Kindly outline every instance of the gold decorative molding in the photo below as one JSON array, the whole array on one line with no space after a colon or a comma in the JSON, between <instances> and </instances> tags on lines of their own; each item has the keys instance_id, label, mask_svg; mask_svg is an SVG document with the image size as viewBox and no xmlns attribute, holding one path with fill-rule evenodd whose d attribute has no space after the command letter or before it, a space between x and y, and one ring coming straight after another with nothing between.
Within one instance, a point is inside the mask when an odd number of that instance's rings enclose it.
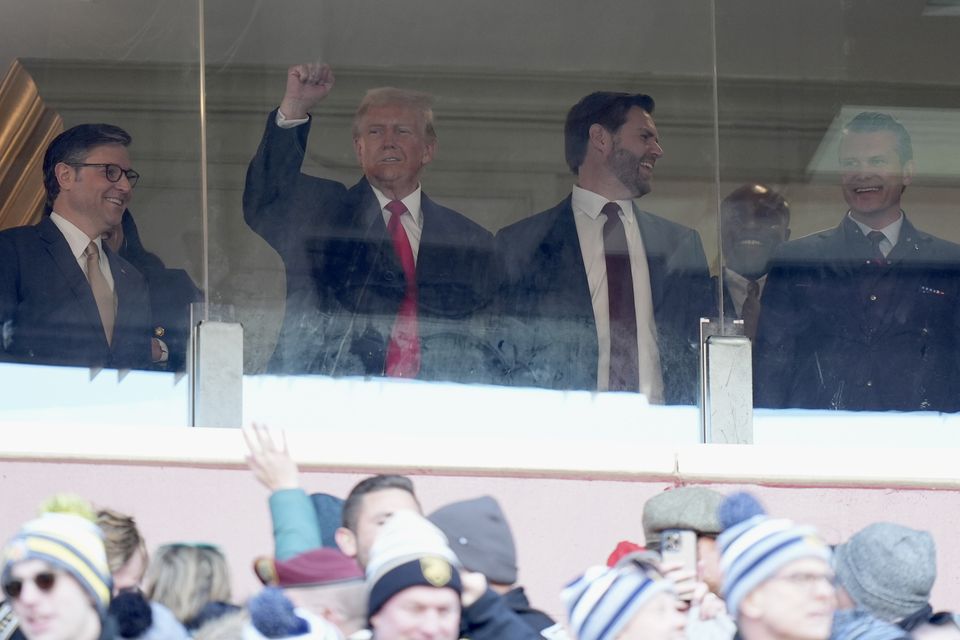
<instances>
[{"instance_id":1,"label":"gold decorative molding","mask_svg":"<svg viewBox=\"0 0 960 640\"><path fill-rule=\"evenodd\" d=\"M0 229L34 223L38 221L43 212L45 193L43 185L42 164L44 152L49 143L63 130L62 118L54 111L44 105L35 82L16 58L0 84Z\"/></svg>"}]
</instances>

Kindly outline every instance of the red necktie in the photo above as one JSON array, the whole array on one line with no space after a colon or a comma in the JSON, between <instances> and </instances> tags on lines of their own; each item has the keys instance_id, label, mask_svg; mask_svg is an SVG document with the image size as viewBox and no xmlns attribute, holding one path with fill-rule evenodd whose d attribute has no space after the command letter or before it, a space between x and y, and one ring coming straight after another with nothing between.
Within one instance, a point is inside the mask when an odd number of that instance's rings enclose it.
<instances>
[{"instance_id":1,"label":"red necktie","mask_svg":"<svg viewBox=\"0 0 960 640\"><path fill-rule=\"evenodd\" d=\"M610 364L608 388L612 391L639 391L639 369L636 309L630 261L625 232L620 215L621 208L615 202L609 202L601 209L607 218L603 230L605 259L606 263L610 328Z\"/></svg>"},{"instance_id":2,"label":"red necktie","mask_svg":"<svg viewBox=\"0 0 960 640\"><path fill-rule=\"evenodd\" d=\"M391 237L396 254L403 270L406 284L404 297L399 308L388 345L385 368L386 375L393 377L415 377L420 369L421 357L417 313L417 289L414 257L408 237L401 222L401 216L409 211L401 201L395 200L387 204L386 209L392 214L386 229Z\"/></svg>"}]
</instances>

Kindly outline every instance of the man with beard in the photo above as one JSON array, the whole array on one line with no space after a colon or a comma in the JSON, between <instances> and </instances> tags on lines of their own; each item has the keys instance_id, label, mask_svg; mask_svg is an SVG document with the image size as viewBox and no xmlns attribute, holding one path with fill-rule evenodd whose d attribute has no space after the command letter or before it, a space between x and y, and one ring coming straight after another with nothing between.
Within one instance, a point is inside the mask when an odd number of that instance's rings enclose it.
<instances>
[{"instance_id":1,"label":"man with beard","mask_svg":"<svg viewBox=\"0 0 960 640\"><path fill-rule=\"evenodd\" d=\"M849 209L838 227L784 244L775 256L766 285L755 350L755 401L758 406L856 410L957 411L960 374L956 329L960 315L960 247L915 229L901 209L901 196L915 175L910 133L888 114L864 112L852 119L843 130L839 154L842 190Z\"/></svg>"},{"instance_id":2,"label":"man with beard","mask_svg":"<svg viewBox=\"0 0 960 640\"><path fill-rule=\"evenodd\" d=\"M724 308L727 316L744 320L745 335L754 341L760 310L760 299L766 280L770 260L775 250L790 237L790 212L788 203L780 194L761 184L749 183L738 188L726 196L721 204L721 233L723 252L723 264Z\"/></svg>"},{"instance_id":3,"label":"man with beard","mask_svg":"<svg viewBox=\"0 0 960 640\"><path fill-rule=\"evenodd\" d=\"M572 194L555 207L500 230L495 241L501 280L497 300L499 345L509 383L552 388L643 392L652 403L695 403L699 317L711 314L710 280L701 242L697 232L638 209L632 200L650 192L654 166L663 154L653 117L654 99L644 94L596 92L584 98L569 111L565 126L566 161L577 178Z\"/></svg>"}]
</instances>

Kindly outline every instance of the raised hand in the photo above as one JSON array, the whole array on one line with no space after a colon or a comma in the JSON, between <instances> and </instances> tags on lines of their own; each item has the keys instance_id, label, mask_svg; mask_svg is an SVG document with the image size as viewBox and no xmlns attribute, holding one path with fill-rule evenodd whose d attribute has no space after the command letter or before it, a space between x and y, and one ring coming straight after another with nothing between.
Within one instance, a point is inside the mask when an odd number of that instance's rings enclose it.
<instances>
[{"instance_id":1,"label":"raised hand","mask_svg":"<svg viewBox=\"0 0 960 640\"><path fill-rule=\"evenodd\" d=\"M259 481L272 492L284 489L294 489L299 487L298 469L296 464L289 454L285 436L283 436L282 449L276 445L266 426L253 423L249 429L243 429L243 435L251 454L246 457L247 464Z\"/></svg>"},{"instance_id":2,"label":"raised hand","mask_svg":"<svg viewBox=\"0 0 960 640\"><path fill-rule=\"evenodd\" d=\"M318 63L294 65L287 71L287 81L285 94L280 106L280 110L287 119L299 119L307 117L308 112L328 96L334 84L334 75L329 65Z\"/></svg>"}]
</instances>

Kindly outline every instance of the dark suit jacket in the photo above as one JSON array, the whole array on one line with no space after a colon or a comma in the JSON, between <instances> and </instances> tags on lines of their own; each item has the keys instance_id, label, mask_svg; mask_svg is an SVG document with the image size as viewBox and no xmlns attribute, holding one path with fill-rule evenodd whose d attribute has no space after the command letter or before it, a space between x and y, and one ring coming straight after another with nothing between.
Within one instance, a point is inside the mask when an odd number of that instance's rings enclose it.
<instances>
[{"instance_id":1,"label":"dark suit jacket","mask_svg":"<svg viewBox=\"0 0 960 640\"><path fill-rule=\"evenodd\" d=\"M129 211L125 211L122 222L124 238L119 254L136 268L144 277L148 285L153 316L153 336L163 340L170 352L166 363L157 363L154 367L169 371L183 371L186 366L186 353L190 332L190 305L203 299L202 293L185 270L168 268L159 257L144 248L133 216Z\"/></svg>"},{"instance_id":2,"label":"dark suit jacket","mask_svg":"<svg viewBox=\"0 0 960 640\"><path fill-rule=\"evenodd\" d=\"M244 196L244 211L246 223L272 246L284 261L287 279L287 308L280 338L269 368L273 372L343 375L382 375L391 330L405 291L405 279L384 222L379 203L365 178L350 189L335 181L308 176L300 172L310 123L289 130L276 127L274 111L269 117L262 142L248 170ZM478 319L489 303L491 286L492 234L458 213L441 206L422 193L423 229L417 259L418 317L421 342L421 378L469 381L485 380L489 351Z\"/></svg>"},{"instance_id":3,"label":"dark suit jacket","mask_svg":"<svg viewBox=\"0 0 960 640\"><path fill-rule=\"evenodd\" d=\"M0 359L27 363L119 368L149 368L151 364L150 304L146 282L134 267L105 247L104 251L110 263L118 304L114 333L111 345L107 343L91 289L65 238L50 218L45 216L39 224L0 231Z\"/></svg>"},{"instance_id":4,"label":"dark suit jacket","mask_svg":"<svg viewBox=\"0 0 960 640\"><path fill-rule=\"evenodd\" d=\"M783 244L775 258L763 294L755 357L755 401L758 406L861 410L958 410L960 377L958 331L960 327L960 247L917 230L905 219L898 242L888 257L889 267L866 265L873 247L853 221L846 217L838 227Z\"/></svg>"},{"instance_id":5,"label":"dark suit jacket","mask_svg":"<svg viewBox=\"0 0 960 640\"><path fill-rule=\"evenodd\" d=\"M500 282L496 308L507 379L512 383L561 389L596 389L598 345L593 309L570 197L553 208L502 229L496 236L496 251ZM671 404L696 403L700 318L714 315L709 272L700 237L694 230L634 208L647 256L666 401Z\"/></svg>"}]
</instances>

